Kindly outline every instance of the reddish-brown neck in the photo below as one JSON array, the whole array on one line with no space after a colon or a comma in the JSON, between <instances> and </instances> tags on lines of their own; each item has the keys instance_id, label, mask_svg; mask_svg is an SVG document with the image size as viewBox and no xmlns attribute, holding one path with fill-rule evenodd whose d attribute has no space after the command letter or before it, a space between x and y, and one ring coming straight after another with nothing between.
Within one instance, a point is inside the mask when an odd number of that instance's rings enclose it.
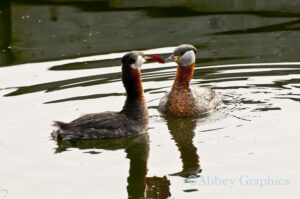
<instances>
[{"instance_id":1,"label":"reddish-brown neck","mask_svg":"<svg viewBox=\"0 0 300 199\"><path fill-rule=\"evenodd\" d=\"M193 75L195 62L189 66L178 66L177 69L175 80L167 102L166 112L168 115L185 116L193 115L194 113L194 100L193 96L189 87L189 83Z\"/></svg>"},{"instance_id":2,"label":"reddish-brown neck","mask_svg":"<svg viewBox=\"0 0 300 199\"><path fill-rule=\"evenodd\" d=\"M144 99L144 93L142 85L141 76L140 70L133 69L129 72L131 72L131 76L133 81L132 91L134 91L134 96L138 97L140 99Z\"/></svg>"},{"instance_id":3,"label":"reddish-brown neck","mask_svg":"<svg viewBox=\"0 0 300 199\"><path fill-rule=\"evenodd\" d=\"M195 63L192 64L188 66L177 66L177 70L176 75L173 86L174 87L188 88L189 87L189 83L193 75Z\"/></svg>"},{"instance_id":4,"label":"reddish-brown neck","mask_svg":"<svg viewBox=\"0 0 300 199\"><path fill-rule=\"evenodd\" d=\"M123 109L123 112L128 115L138 116L139 118L140 114L145 115L147 115L147 108L144 96L144 92L143 90L141 78L141 74L139 70L133 69L130 68L129 71L125 71L127 72L123 77L123 82L126 90L127 96Z\"/></svg>"}]
</instances>

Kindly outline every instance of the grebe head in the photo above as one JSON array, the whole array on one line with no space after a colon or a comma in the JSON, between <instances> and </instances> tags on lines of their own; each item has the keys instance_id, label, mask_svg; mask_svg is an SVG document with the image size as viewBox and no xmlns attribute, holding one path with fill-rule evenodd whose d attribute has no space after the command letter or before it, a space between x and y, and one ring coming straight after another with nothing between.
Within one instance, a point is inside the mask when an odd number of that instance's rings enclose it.
<instances>
[{"instance_id":1,"label":"grebe head","mask_svg":"<svg viewBox=\"0 0 300 199\"><path fill-rule=\"evenodd\" d=\"M194 55L197 53L197 49L192 45L188 44L183 44L179 46L174 50L174 51L172 55L165 60L165 62L170 62L174 61L174 62L178 63L179 66L189 66L194 63L195 63L196 56Z\"/></svg>"},{"instance_id":2,"label":"grebe head","mask_svg":"<svg viewBox=\"0 0 300 199\"><path fill-rule=\"evenodd\" d=\"M133 51L124 55L121 61L124 69L130 69L127 67L130 67L132 69L139 70L141 68L142 64L146 62L147 61L147 57L145 57L144 53L139 51Z\"/></svg>"},{"instance_id":3,"label":"grebe head","mask_svg":"<svg viewBox=\"0 0 300 199\"><path fill-rule=\"evenodd\" d=\"M147 57L145 56L144 56L143 52L137 51L133 51L124 55L121 60L122 64L122 81L127 93L127 96L134 97L132 98L136 99L136 96L143 96L143 92L140 69L143 64L147 61Z\"/></svg>"}]
</instances>

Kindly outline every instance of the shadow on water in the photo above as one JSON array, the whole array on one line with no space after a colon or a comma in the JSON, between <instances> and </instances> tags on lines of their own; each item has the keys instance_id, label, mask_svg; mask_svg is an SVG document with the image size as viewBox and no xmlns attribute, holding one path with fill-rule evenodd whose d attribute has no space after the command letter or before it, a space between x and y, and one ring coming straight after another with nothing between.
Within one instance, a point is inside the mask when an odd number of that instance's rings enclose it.
<instances>
[{"instance_id":1,"label":"shadow on water","mask_svg":"<svg viewBox=\"0 0 300 199\"><path fill-rule=\"evenodd\" d=\"M242 65L229 66L207 67L203 68L197 64L193 78L196 83L200 85L220 83L220 84L212 86L216 89L227 89L256 87L267 88L286 88L286 85L293 84L299 84L299 79L275 80L271 83L267 84L263 84L259 82L241 86L242 85L219 86L221 83L247 80L251 77L261 77L284 76L300 74L299 65L266 65L254 64L246 66ZM46 92L50 92L73 88L80 87L86 87L98 85L115 82L120 82L121 78L121 72L110 73L76 78L44 83L27 86L16 88L16 90L5 95L6 96L15 96L27 94L44 91ZM142 69L142 78L144 83L153 81L157 82L169 80L173 80L175 73L176 67L170 66L171 67L144 69ZM44 102L47 104L64 102L78 100L95 99L110 96L119 96L124 95L124 91L122 88L121 92L102 93L96 94L71 97ZM150 89L145 89L146 94L148 92L154 93L162 88L152 88ZM250 69L252 71L242 72L236 72L236 70L242 70ZM255 69L264 69L261 71L259 70L255 71ZM99 61L99 62L101 66L101 61Z\"/></svg>"},{"instance_id":2,"label":"shadow on water","mask_svg":"<svg viewBox=\"0 0 300 199\"><path fill-rule=\"evenodd\" d=\"M14 96L26 94L43 91L48 92L57 91L59 90L80 87L90 86L102 84L110 82L119 82L121 79L121 75L120 71L115 73L103 74L99 75L95 75L89 76L70 79L52 82L50 82L16 88L17 90L7 94L4 96ZM145 81L157 81L161 80L162 81L167 77L169 76L171 78L174 74L168 72L167 71L166 76L161 77L157 77L153 75ZM145 74L156 71L161 74L163 73L159 72L162 69L158 68L154 68L152 69L143 69L143 76L142 77L142 78L147 76ZM167 67L164 69L174 69L174 67ZM82 99L83 96L77 96ZM93 98L96 96L90 96ZM66 99L67 102L70 99Z\"/></svg>"},{"instance_id":3,"label":"shadow on water","mask_svg":"<svg viewBox=\"0 0 300 199\"><path fill-rule=\"evenodd\" d=\"M79 100L93 99L106 97L111 96L122 96L125 94L121 93L110 93L106 94L98 94L92 95L80 96L68 98L57 100L56 100L45 102L45 104L57 103L70 101Z\"/></svg>"},{"instance_id":4,"label":"shadow on water","mask_svg":"<svg viewBox=\"0 0 300 199\"><path fill-rule=\"evenodd\" d=\"M50 67L49 70L57 71L74 70L83 70L99 68L111 66L116 66L120 65L120 59L108 59L110 60L92 61L82 62L76 63L64 64ZM248 59L252 57L214 57L212 58L201 58L197 59L197 63L203 63L201 64L210 63L214 63L222 61L228 61L232 60L241 59L239 60ZM163 58L164 58L164 55L156 54L159 56ZM198 47L197 47L198 49L200 48Z\"/></svg>"},{"instance_id":5,"label":"shadow on water","mask_svg":"<svg viewBox=\"0 0 300 199\"><path fill-rule=\"evenodd\" d=\"M120 65L120 59L109 59L111 60L95 61L80 63L74 63L61 65L57 66L52 66L54 67L49 68L49 70L85 70L89 69L105 67L110 66L115 66Z\"/></svg>"},{"instance_id":6,"label":"shadow on water","mask_svg":"<svg viewBox=\"0 0 300 199\"><path fill-rule=\"evenodd\" d=\"M127 179L128 184L127 185L128 198L138 199L141 198L167 198L171 195L169 190L170 182L166 176L160 177L146 177L148 169L147 165L149 153L149 137L147 132L143 134L137 135L124 138L105 140L78 141L57 141L58 146L56 149L56 153L61 153L73 148L77 148L83 150L89 150L87 153L101 157L101 152L97 152L97 150L125 150L126 156L129 160L130 164L129 169L129 175Z\"/></svg>"},{"instance_id":7,"label":"shadow on water","mask_svg":"<svg viewBox=\"0 0 300 199\"><path fill-rule=\"evenodd\" d=\"M110 80L111 81L119 81L121 77L119 73L109 73L111 74L99 75L95 75L84 77L77 78L58 81L39 84L34 85L30 86L22 87L19 88L15 91L4 96L13 96L31 93L43 91L49 92L54 91L82 86L90 86L105 83Z\"/></svg>"}]
</instances>

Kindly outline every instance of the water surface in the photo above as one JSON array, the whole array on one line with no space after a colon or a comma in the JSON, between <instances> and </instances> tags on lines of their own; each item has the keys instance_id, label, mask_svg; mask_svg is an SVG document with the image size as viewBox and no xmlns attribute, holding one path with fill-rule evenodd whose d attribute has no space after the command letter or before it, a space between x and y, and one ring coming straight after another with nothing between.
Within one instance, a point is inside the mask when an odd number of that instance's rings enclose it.
<instances>
[{"instance_id":1,"label":"water surface","mask_svg":"<svg viewBox=\"0 0 300 199\"><path fill-rule=\"evenodd\" d=\"M125 3L114 1L80 3L32 1L25 3L21 1L2 1L0 9L0 111L0 157L0 198L66 198L170 198L239 198L270 197L274 198L291 197L296 194L299 186L299 119L300 103L299 20L298 3L283 4L275 3L265 8L262 3L253 5L249 3L242 4L210 6L209 2L203 1L205 6L195 3L191 6L176 1L172 4L162 5L156 2L151 5L144 2L129 1ZM142 69L142 78L150 116L148 133L126 138L98 141L56 142L49 136L53 129L51 125L54 120L68 121L87 113L121 110L125 97L121 77L120 59L128 50L142 50L147 54L157 54L163 57L168 56L178 44L189 43L195 45L199 50L192 87L211 87L223 97L223 106L208 117L192 118L176 118L163 116L156 110L160 99L171 88L176 70L176 64L145 64ZM224 182L228 179L235 181L232 185Z\"/></svg>"}]
</instances>

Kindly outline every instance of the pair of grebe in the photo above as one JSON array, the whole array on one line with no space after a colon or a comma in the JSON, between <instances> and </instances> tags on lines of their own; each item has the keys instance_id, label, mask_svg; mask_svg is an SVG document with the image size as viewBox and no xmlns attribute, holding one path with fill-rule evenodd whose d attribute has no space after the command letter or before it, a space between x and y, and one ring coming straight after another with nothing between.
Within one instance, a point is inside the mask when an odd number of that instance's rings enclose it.
<instances>
[{"instance_id":1,"label":"pair of grebe","mask_svg":"<svg viewBox=\"0 0 300 199\"><path fill-rule=\"evenodd\" d=\"M159 61L158 57L149 58L144 56L142 52L136 51L132 51L123 56L122 61L122 81L127 94L126 100L122 110L119 112L105 112L85 115L68 123L56 121L55 124L59 129L52 131L52 137L57 140L95 139L105 139L114 138L132 135L140 133L146 130L148 125L148 112L141 80L141 74L140 69L142 64L150 60L155 61ZM215 110L222 101L220 96L209 88L198 88L190 89L189 83L193 75L197 49L191 45L185 44L177 47L171 56L164 61L173 61L178 62L177 70L173 86L170 92L165 95L160 101L158 109L163 114L175 116L196 116Z\"/></svg>"}]
</instances>

